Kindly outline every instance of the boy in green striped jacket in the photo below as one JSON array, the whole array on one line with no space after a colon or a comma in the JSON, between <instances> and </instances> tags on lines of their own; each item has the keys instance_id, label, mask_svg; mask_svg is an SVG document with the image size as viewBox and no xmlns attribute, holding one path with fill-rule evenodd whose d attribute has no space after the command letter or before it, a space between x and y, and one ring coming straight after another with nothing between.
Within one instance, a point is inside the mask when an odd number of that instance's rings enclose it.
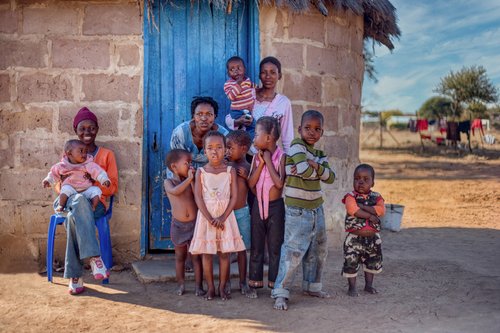
<instances>
[{"instance_id":1,"label":"boy in green striped jacket","mask_svg":"<svg viewBox=\"0 0 500 333\"><path fill-rule=\"evenodd\" d=\"M289 292L297 269L302 262L303 269L303 279L302 288L305 294L316 297L326 298L331 296L322 290L321 276L327 253L327 241L323 205L323 194L321 188L321 182L332 184L335 178L335 174L329 165L327 157L323 151L314 148L314 144L323 136L323 116L319 111L309 110L302 115L301 124L298 129L300 136L292 141L286 160L286 172L285 203L286 207L285 220L285 231L284 242L282 246L278 274L272 294L275 299L274 309L287 311L288 307Z\"/></svg>"}]
</instances>

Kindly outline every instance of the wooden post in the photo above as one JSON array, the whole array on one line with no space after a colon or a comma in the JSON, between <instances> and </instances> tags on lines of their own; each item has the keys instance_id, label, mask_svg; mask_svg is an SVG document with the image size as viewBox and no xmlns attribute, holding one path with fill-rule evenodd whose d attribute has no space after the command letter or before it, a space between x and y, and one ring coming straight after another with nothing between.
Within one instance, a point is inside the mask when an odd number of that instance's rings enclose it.
<instances>
[{"instance_id":1,"label":"wooden post","mask_svg":"<svg viewBox=\"0 0 500 333\"><path fill-rule=\"evenodd\" d=\"M471 134L470 131L470 126L467 133L467 136L469 152L472 153L471 141L470 134ZM471 126L472 123L472 115L469 110L469 122Z\"/></svg>"},{"instance_id":2,"label":"wooden post","mask_svg":"<svg viewBox=\"0 0 500 333\"><path fill-rule=\"evenodd\" d=\"M380 137L380 148L384 147L383 146L383 129L382 114L383 113L379 112L379 119L380 135L379 133Z\"/></svg>"}]
</instances>

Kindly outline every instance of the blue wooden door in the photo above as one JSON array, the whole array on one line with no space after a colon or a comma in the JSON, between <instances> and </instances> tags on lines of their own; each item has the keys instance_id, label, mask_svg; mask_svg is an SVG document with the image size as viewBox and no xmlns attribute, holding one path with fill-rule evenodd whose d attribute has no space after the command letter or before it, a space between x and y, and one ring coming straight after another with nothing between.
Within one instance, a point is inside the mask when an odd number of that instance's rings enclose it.
<instances>
[{"instance_id":1,"label":"blue wooden door","mask_svg":"<svg viewBox=\"0 0 500 333\"><path fill-rule=\"evenodd\" d=\"M170 148L170 137L174 128L181 123L190 119L190 104L192 97L201 95L213 97L220 104L219 115L216 121L220 124L224 124L224 118L228 111L229 104L223 90L223 85L226 79L225 60L237 54L246 60L249 75L254 81L257 77L258 51L258 21L255 1L240 1L229 14L223 9L217 8L207 1L166 1L155 1L151 8L145 7L144 41L145 45L144 112L144 155L143 171L147 173L143 178L144 183L143 218L143 234L142 251L173 248L170 238L170 205L163 189L163 182L166 177L165 157Z\"/></svg>"}]
</instances>

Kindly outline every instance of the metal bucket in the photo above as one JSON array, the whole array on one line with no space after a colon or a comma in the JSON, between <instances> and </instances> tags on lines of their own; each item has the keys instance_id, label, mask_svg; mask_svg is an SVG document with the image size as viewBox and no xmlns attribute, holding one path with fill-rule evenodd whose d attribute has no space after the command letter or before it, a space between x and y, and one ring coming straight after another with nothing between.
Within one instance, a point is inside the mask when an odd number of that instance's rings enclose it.
<instances>
[{"instance_id":1,"label":"metal bucket","mask_svg":"<svg viewBox=\"0 0 500 333\"><path fill-rule=\"evenodd\" d=\"M381 225L382 229L384 229L396 232L400 231L401 227L402 218L404 210L404 206L396 204L385 204L386 209L386 213L381 219Z\"/></svg>"}]
</instances>

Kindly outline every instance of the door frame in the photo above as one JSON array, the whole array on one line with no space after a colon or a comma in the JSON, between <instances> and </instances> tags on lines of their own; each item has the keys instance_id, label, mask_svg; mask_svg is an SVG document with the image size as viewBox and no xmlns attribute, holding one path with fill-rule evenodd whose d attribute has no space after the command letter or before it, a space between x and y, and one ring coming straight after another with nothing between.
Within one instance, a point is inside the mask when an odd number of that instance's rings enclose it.
<instances>
[{"instance_id":1,"label":"door frame","mask_svg":"<svg viewBox=\"0 0 500 333\"><path fill-rule=\"evenodd\" d=\"M158 100L160 92L159 85L149 84L149 78L155 76L159 70L159 61L149 61L159 56L159 51L160 32L153 21L154 17L149 17L149 2L145 2L144 9L143 35L144 47L143 108L142 172L141 228L140 245L140 252L141 258L145 257L149 249L149 198L150 196L148 168L148 148L151 143L149 141L148 130L149 130L147 121L149 112L159 112L160 105L149 105L149 100ZM249 7L249 44L248 67L252 69L248 76L258 81L260 54L259 13L258 3L254 0L245 2ZM151 10L155 17L159 17L160 4Z\"/></svg>"}]
</instances>

